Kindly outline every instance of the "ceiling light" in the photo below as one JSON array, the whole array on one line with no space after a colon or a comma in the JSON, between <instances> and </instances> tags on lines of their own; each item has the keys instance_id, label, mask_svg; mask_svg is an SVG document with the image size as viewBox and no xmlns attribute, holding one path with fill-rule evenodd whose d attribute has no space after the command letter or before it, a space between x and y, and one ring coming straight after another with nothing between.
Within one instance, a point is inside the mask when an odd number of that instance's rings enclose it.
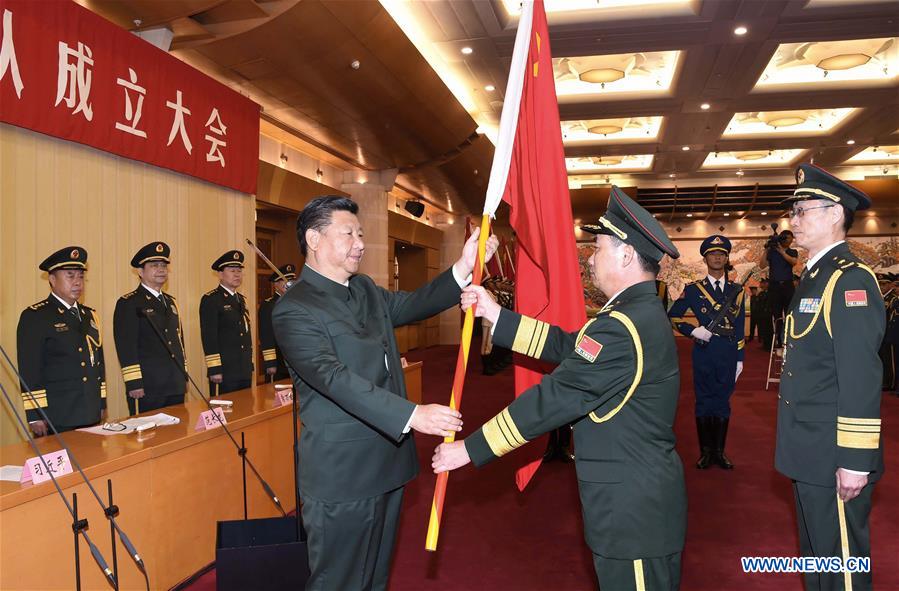
<instances>
[{"instance_id":1,"label":"ceiling light","mask_svg":"<svg viewBox=\"0 0 899 591\"><path fill-rule=\"evenodd\" d=\"M774 128L787 127L802 124L808 119L808 113L803 111L779 111L777 112L762 112L758 114L758 118L769 126Z\"/></svg>"},{"instance_id":2,"label":"ceiling light","mask_svg":"<svg viewBox=\"0 0 899 591\"><path fill-rule=\"evenodd\" d=\"M734 29L734 34L740 36L745 35L748 31L747 27L743 26L739 26Z\"/></svg>"},{"instance_id":3,"label":"ceiling light","mask_svg":"<svg viewBox=\"0 0 899 591\"><path fill-rule=\"evenodd\" d=\"M732 154L738 159L745 161L759 160L765 158L769 153L762 151L748 151L746 152L737 152Z\"/></svg>"},{"instance_id":4,"label":"ceiling light","mask_svg":"<svg viewBox=\"0 0 899 591\"><path fill-rule=\"evenodd\" d=\"M848 146L849 145L853 145L855 144L855 140L851 139L846 142Z\"/></svg>"},{"instance_id":5,"label":"ceiling light","mask_svg":"<svg viewBox=\"0 0 899 591\"><path fill-rule=\"evenodd\" d=\"M736 173L736 175L741 177L744 176L744 172L742 170L738 170Z\"/></svg>"},{"instance_id":6,"label":"ceiling light","mask_svg":"<svg viewBox=\"0 0 899 591\"><path fill-rule=\"evenodd\" d=\"M672 173L670 175L669 173L669 178L676 178L676 174Z\"/></svg>"},{"instance_id":7,"label":"ceiling light","mask_svg":"<svg viewBox=\"0 0 899 591\"><path fill-rule=\"evenodd\" d=\"M495 86L493 85L486 85L484 88L484 90L488 92L492 92L495 91Z\"/></svg>"},{"instance_id":8,"label":"ceiling light","mask_svg":"<svg viewBox=\"0 0 899 591\"><path fill-rule=\"evenodd\" d=\"M693 217L693 214L692 213L688 213L687 212L686 217L691 218Z\"/></svg>"},{"instance_id":9,"label":"ceiling light","mask_svg":"<svg viewBox=\"0 0 899 591\"><path fill-rule=\"evenodd\" d=\"M724 212L723 215L725 217L730 217L730 213L728 212Z\"/></svg>"},{"instance_id":10,"label":"ceiling light","mask_svg":"<svg viewBox=\"0 0 899 591\"><path fill-rule=\"evenodd\" d=\"M865 64L871 60L871 56L861 53L849 53L836 55L817 61L816 66L820 69L828 71L835 70L848 70Z\"/></svg>"},{"instance_id":11,"label":"ceiling light","mask_svg":"<svg viewBox=\"0 0 899 591\"><path fill-rule=\"evenodd\" d=\"M690 149L690 147L688 146L684 146L680 149L682 149L682 151L689 151Z\"/></svg>"},{"instance_id":12,"label":"ceiling light","mask_svg":"<svg viewBox=\"0 0 899 591\"><path fill-rule=\"evenodd\" d=\"M761 214L762 216L766 216L767 214L767 212L766 211L762 211Z\"/></svg>"},{"instance_id":13,"label":"ceiling light","mask_svg":"<svg viewBox=\"0 0 899 591\"><path fill-rule=\"evenodd\" d=\"M710 108L710 104L708 103L702 103L699 107L703 110L709 110Z\"/></svg>"},{"instance_id":14,"label":"ceiling light","mask_svg":"<svg viewBox=\"0 0 899 591\"><path fill-rule=\"evenodd\" d=\"M469 55L473 53L473 49L470 47L465 46L467 47L460 48L462 49L460 50L463 55Z\"/></svg>"},{"instance_id":15,"label":"ceiling light","mask_svg":"<svg viewBox=\"0 0 899 591\"><path fill-rule=\"evenodd\" d=\"M601 135L608 135L618 133L622 131L623 127L619 125L610 125L603 125L593 126L588 128L588 132L591 133Z\"/></svg>"},{"instance_id":16,"label":"ceiling light","mask_svg":"<svg viewBox=\"0 0 899 591\"><path fill-rule=\"evenodd\" d=\"M591 83L602 83L602 84L614 82L625 77L624 71L614 68L600 68L596 69L591 69L579 74L578 76L581 81Z\"/></svg>"}]
</instances>

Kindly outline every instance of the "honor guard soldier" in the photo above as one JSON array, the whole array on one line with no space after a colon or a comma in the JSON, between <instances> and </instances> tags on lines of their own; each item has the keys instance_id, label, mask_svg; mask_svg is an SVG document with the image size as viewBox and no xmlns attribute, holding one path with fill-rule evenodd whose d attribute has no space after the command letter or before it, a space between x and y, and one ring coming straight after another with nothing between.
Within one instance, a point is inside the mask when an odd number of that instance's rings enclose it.
<instances>
[{"instance_id":1,"label":"honor guard soldier","mask_svg":"<svg viewBox=\"0 0 899 591\"><path fill-rule=\"evenodd\" d=\"M731 247L730 241L722 235L713 235L705 239L700 246L700 254L705 260L708 272L704 279L688 284L680 297L671 307L668 314L674 328L682 334L695 339L692 354L696 422L701 454L695 466L700 469L706 469L714 462L726 470L734 467L724 452L731 411L730 400L736 381L743 369L744 351L745 312L744 293L741 286L727 279L726 268ZM699 326L685 320L687 310L692 310ZM727 307L721 320L709 328L726 303Z\"/></svg>"},{"instance_id":2,"label":"honor guard soldier","mask_svg":"<svg viewBox=\"0 0 899 591\"><path fill-rule=\"evenodd\" d=\"M287 283L296 279L296 267L292 264L286 264L279 267L279 273L272 273L269 278L273 286L274 293L261 304L258 312L259 328L259 339L262 350L265 372L268 380L269 375L273 381L283 380L289 377L288 371L281 352L276 343L272 323L272 312L275 305L288 288Z\"/></svg>"},{"instance_id":3,"label":"honor guard soldier","mask_svg":"<svg viewBox=\"0 0 899 591\"><path fill-rule=\"evenodd\" d=\"M104 358L99 318L94 310L77 302L83 293L87 256L87 250L77 246L70 246L53 253L39 265L39 269L48 273L51 294L45 299L27 308L21 313L17 329L17 353L19 370L24 382L22 386L22 397L27 418L35 435L42 436L48 433L48 427L36 408L41 407L58 432L62 432L99 423L106 405L106 392ZM33 396L26 391L26 383Z\"/></svg>"},{"instance_id":4,"label":"honor guard soldier","mask_svg":"<svg viewBox=\"0 0 899 591\"><path fill-rule=\"evenodd\" d=\"M162 290L169 276L170 248L165 242L153 242L143 247L135 254L130 263L136 269L141 281L137 289L119 298L114 311L114 338L124 380L129 410L132 415L138 413L183 403L186 389L184 341L180 314L174 297Z\"/></svg>"},{"instance_id":5,"label":"honor guard soldier","mask_svg":"<svg viewBox=\"0 0 899 591\"><path fill-rule=\"evenodd\" d=\"M240 250L232 250L225 253L212 264L212 269L218 272L220 285L203 296L200 303L200 321L202 341L210 384L210 395L219 395L251 387L253 368L253 353L249 314L244 296L236 291L242 284L244 256Z\"/></svg>"},{"instance_id":6,"label":"honor guard soldier","mask_svg":"<svg viewBox=\"0 0 899 591\"><path fill-rule=\"evenodd\" d=\"M867 209L872 204L867 195L816 166L804 164L797 170L797 186L791 199L790 222L798 245L808 251L809 258L786 316L784 359L779 392L775 468L793 481L801 555L821 557L840 557L844 563L850 557L870 557L869 518L873 488L884 472L881 414L882 365L878 353L885 326L885 307L874 273L852 252L845 240L856 210ZM805 589L843 589L868 590L872 588L872 572L847 572L805 573Z\"/></svg>"},{"instance_id":7,"label":"honor guard soldier","mask_svg":"<svg viewBox=\"0 0 899 591\"><path fill-rule=\"evenodd\" d=\"M554 428L574 421L575 461L587 543L592 551L600 588L609 590L678 589L686 523L686 492L681 461L675 449L674 423L679 391L679 371L676 344L654 282L663 256L679 257L678 251L654 217L614 186L607 210L596 225L581 228L596 235L595 251L588 263L596 286L609 297L608 303L577 332L572 333L499 307L481 286L467 288L461 300L464 308L475 304L475 313L494 322L494 341L521 353L559 366L465 440L439 445L431 465L439 473L473 462L480 467Z\"/></svg>"}]
</instances>

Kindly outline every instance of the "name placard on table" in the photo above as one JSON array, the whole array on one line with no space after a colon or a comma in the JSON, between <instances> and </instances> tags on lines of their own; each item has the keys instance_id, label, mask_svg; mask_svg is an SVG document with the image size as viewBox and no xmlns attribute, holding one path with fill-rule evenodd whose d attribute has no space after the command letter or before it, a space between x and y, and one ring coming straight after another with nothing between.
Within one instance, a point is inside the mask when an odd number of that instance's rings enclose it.
<instances>
[{"instance_id":1,"label":"name placard on table","mask_svg":"<svg viewBox=\"0 0 899 591\"><path fill-rule=\"evenodd\" d=\"M20 483L32 482L38 484L45 482L51 479L51 475L57 478L73 472L72 466L67 451L63 449L40 456L30 458L25 462Z\"/></svg>"},{"instance_id":2,"label":"name placard on table","mask_svg":"<svg viewBox=\"0 0 899 591\"><path fill-rule=\"evenodd\" d=\"M207 410L201 413L195 426L195 430L207 430L218 427L227 423L223 409L219 407L217 407L211 410Z\"/></svg>"}]
</instances>

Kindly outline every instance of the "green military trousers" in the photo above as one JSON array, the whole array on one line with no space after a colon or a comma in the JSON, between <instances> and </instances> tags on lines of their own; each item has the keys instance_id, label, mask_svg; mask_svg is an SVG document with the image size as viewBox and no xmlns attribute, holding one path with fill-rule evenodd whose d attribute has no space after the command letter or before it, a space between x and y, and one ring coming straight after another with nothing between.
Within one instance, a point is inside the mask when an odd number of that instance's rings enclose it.
<instances>
[{"instance_id":1,"label":"green military trousers","mask_svg":"<svg viewBox=\"0 0 899 591\"><path fill-rule=\"evenodd\" d=\"M632 560L607 558L596 554L593 555L595 570L601 591L676 591L680 586L681 552L665 556Z\"/></svg>"},{"instance_id":2,"label":"green military trousers","mask_svg":"<svg viewBox=\"0 0 899 591\"><path fill-rule=\"evenodd\" d=\"M308 538L308 552L311 574L306 586L306 591L382 591L387 589L392 557L398 530L399 520L404 488L400 487L383 495L347 502L328 502L307 497L303 498L302 515Z\"/></svg>"}]
</instances>

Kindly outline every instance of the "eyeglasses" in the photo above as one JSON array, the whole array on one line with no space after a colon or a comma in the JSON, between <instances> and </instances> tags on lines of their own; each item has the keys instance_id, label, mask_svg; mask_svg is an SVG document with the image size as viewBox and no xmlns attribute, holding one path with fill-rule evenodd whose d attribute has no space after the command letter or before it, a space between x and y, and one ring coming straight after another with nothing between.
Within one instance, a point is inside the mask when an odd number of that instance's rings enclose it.
<instances>
[{"instance_id":1,"label":"eyeglasses","mask_svg":"<svg viewBox=\"0 0 899 591\"><path fill-rule=\"evenodd\" d=\"M807 207L803 208L795 207L790 210L789 215L790 218L800 218L804 216L806 212L817 209L828 208L834 207L834 205L823 205L825 206Z\"/></svg>"},{"instance_id":2,"label":"eyeglasses","mask_svg":"<svg viewBox=\"0 0 899 591\"><path fill-rule=\"evenodd\" d=\"M106 431L118 432L126 430L127 426L121 423L115 422L107 422L103 425L102 429Z\"/></svg>"}]
</instances>

